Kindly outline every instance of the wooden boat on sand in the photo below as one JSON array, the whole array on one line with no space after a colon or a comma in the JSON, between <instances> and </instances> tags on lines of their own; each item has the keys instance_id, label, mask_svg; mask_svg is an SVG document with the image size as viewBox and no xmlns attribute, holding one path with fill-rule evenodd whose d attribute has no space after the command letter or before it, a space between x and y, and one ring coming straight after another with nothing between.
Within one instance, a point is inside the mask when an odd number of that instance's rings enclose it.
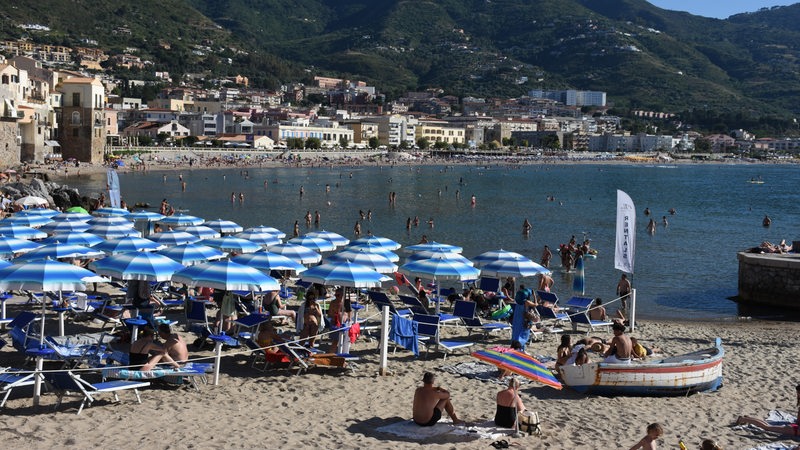
<instances>
[{"instance_id":1,"label":"wooden boat on sand","mask_svg":"<svg viewBox=\"0 0 800 450\"><path fill-rule=\"evenodd\" d=\"M717 338L713 347L681 355L626 364L597 362L578 366L573 365L561 366L559 370L564 384L581 393L609 396L684 396L692 393L718 390L722 385L722 362L724 354L721 339Z\"/></svg>"}]
</instances>

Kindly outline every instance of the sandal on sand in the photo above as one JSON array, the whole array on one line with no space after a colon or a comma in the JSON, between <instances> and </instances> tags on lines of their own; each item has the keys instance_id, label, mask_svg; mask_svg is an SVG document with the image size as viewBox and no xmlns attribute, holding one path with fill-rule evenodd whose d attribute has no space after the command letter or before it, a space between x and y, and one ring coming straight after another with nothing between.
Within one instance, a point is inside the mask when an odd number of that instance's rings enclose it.
<instances>
[{"instance_id":1,"label":"sandal on sand","mask_svg":"<svg viewBox=\"0 0 800 450\"><path fill-rule=\"evenodd\" d=\"M509 446L508 442L505 440L501 440L491 443L490 445L495 448L499 449L508 448Z\"/></svg>"}]
</instances>

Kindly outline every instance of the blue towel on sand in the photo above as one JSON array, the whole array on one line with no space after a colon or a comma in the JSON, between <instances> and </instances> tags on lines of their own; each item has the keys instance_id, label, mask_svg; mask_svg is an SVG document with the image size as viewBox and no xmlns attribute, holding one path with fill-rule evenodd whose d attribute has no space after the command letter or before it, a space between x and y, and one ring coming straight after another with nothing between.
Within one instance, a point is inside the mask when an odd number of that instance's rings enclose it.
<instances>
[{"instance_id":1,"label":"blue towel on sand","mask_svg":"<svg viewBox=\"0 0 800 450\"><path fill-rule=\"evenodd\" d=\"M404 318L394 313L391 323L389 334L389 339L404 348L413 352L415 356L419 356L418 341L418 324L409 319Z\"/></svg>"}]
</instances>

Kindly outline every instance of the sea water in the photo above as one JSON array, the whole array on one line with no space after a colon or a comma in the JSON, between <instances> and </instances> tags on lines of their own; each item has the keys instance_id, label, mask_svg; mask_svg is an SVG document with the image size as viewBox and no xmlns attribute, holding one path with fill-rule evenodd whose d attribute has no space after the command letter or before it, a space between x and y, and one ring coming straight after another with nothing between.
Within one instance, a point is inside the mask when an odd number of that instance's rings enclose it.
<instances>
[{"instance_id":1,"label":"sea water","mask_svg":"<svg viewBox=\"0 0 800 450\"><path fill-rule=\"evenodd\" d=\"M560 243L587 238L599 254L585 263L585 295L612 301L621 272L614 269L616 189L630 194L637 208L634 273L630 277L637 292L637 315L641 318L734 318L737 314L737 305L729 299L737 294L737 252L758 245L761 241L800 240L800 196L797 191L800 167L789 165L553 165L494 165L480 166L373 166L302 168L230 168L120 174L122 197L130 205L143 201L156 208L164 198L177 209L208 219L230 219L245 227L263 225L279 228L291 236L294 222L299 221L301 234L316 228L305 226L305 213L319 211L322 229L337 232L353 240L355 222L361 222L362 232L392 238L405 246L418 243L424 234L429 240L462 246L466 257L501 248L523 254L538 262L545 244L553 250L554 291L564 301L572 295L572 274L561 270L557 250ZM105 175L84 176L67 181L84 195L97 195L105 186ZM527 218L534 227L528 236L522 234L522 223ZM419 217L419 226L406 231L406 219ZM653 235L645 231L651 216L658 224ZM773 220L769 229L761 225L765 214ZM371 220L361 220L359 212L371 213ZM389 192L396 192L396 202L390 205ZM763 185L748 182L761 177ZM533 286L535 278L520 281ZM187 186L183 192L179 174ZM618 305L607 306L612 313ZM665 215L669 225L661 225Z\"/></svg>"}]
</instances>

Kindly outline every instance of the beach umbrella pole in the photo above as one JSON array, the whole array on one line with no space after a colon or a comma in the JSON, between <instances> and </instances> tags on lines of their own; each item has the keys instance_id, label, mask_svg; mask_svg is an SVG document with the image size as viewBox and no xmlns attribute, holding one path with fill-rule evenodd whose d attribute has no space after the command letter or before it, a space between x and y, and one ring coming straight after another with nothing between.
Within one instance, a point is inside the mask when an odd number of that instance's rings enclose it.
<instances>
[{"instance_id":1,"label":"beach umbrella pole","mask_svg":"<svg viewBox=\"0 0 800 450\"><path fill-rule=\"evenodd\" d=\"M213 385L218 385L220 369L221 357L221 353L223 344L222 340L216 340L215 345L215 359L214 370Z\"/></svg>"},{"instance_id":2,"label":"beach umbrella pole","mask_svg":"<svg viewBox=\"0 0 800 450\"><path fill-rule=\"evenodd\" d=\"M631 303L631 311L629 319L630 326L630 330L632 333L635 329L635 324L636 302L636 289L631 289L631 293L629 294Z\"/></svg>"},{"instance_id":3,"label":"beach umbrella pole","mask_svg":"<svg viewBox=\"0 0 800 450\"><path fill-rule=\"evenodd\" d=\"M39 406L41 394L41 388L43 375L42 374L44 360L43 356L37 356L36 361L34 377L34 383L33 406Z\"/></svg>"},{"instance_id":4,"label":"beach umbrella pole","mask_svg":"<svg viewBox=\"0 0 800 450\"><path fill-rule=\"evenodd\" d=\"M389 318L389 306L383 306L381 313L382 321L381 319L380 360L379 373L382 377L388 375L388 352Z\"/></svg>"}]
</instances>

